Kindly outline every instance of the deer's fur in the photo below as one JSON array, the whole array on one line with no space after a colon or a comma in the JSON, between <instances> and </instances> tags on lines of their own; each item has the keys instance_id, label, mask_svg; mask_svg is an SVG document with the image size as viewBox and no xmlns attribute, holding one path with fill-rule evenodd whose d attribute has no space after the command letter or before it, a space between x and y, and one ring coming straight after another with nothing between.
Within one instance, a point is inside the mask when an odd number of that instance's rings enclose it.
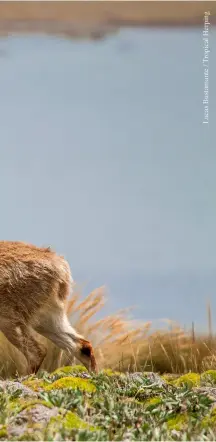
<instances>
[{"instance_id":1,"label":"deer's fur","mask_svg":"<svg viewBox=\"0 0 216 442\"><path fill-rule=\"evenodd\" d=\"M96 371L96 364L91 344L76 332L70 324L65 311L66 304L71 288L72 279L69 265L65 259L54 252L49 248L41 248L21 242L0 241L0 329L11 343L19 349L25 356L28 362L30 373L36 372L42 363L47 351L36 338L34 331L51 340L60 348L69 352L83 363L89 369Z\"/></svg>"}]
</instances>

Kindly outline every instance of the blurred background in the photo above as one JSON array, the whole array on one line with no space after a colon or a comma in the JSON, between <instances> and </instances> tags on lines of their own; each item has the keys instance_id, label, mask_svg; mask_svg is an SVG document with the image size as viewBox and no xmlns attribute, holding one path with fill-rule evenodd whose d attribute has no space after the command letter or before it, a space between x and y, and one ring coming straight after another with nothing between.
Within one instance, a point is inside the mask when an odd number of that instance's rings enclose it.
<instances>
[{"instance_id":1,"label":"blurred background","mask_svg":"<svg viewBox=\"0 0 216 442\"><path fill-rule=\"evenodd\" d=\"M206 324L206 302L210 298L213 312L216 307L216 209L214 204L216 187L216 152L214 147L216 110L216 57L215 2L62 2L0 2L0 145L1 239L26 241L39 245L50 246L67 258L71 266L74 279L82 285L83 296L96 287L105 284L108 289L109 300L104 309L105 315L129 305L136 305L134 316L143 321L150 320L157 325L160 319L167 318L177 321L187 328L193 320L197 328L204 331ZM203 124L204 110L203 28L205 11L209 11L210 80L209 93L209 124Z\"/></svg>"}]
</instances>

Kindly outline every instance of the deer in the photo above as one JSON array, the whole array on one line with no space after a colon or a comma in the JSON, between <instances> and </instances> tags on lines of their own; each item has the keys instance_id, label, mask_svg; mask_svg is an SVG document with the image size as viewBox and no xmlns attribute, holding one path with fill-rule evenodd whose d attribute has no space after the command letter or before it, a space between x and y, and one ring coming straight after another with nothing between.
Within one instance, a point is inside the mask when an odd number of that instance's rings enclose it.
<instances>
[{"instance_id":1,"label":"deer","mask_svg":"<svg viewBox=\"0 0 216 442\"><path fill-rule=\"evenodd\" d=\"M29 374L37 373L46 355L47 349L38 338L37 333L53 342L56 346L81 362L88 371L97 372L97 365L92 344L76 331L69 322L66 311L67 301L70 294L73 281L69 264L64 257L59 255L49 247L40 247L20 241L0 241L0 330L11 344L15 346L25 357L27 361Z\"/></svg>"}]
</instances>

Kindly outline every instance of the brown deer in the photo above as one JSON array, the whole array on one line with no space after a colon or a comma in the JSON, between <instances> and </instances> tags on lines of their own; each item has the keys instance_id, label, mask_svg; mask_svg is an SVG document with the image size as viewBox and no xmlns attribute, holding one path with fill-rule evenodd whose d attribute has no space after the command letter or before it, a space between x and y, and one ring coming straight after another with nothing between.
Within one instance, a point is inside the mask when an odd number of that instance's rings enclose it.
<instances>
[{"instance_id":1,"label":"brown deer","mask_svg":"<svg viewBox=\"0 0 216 442\"><path fill-rule=\"evenodd\" d=\"M34 331L49 339L61 349L65 350L78 359L89 370L96 371L97 369L92 345L74 330L70 324L66 312L66 304L71 288L72 278L69 265L63 257L58 255L49 248L41 248L21 242L0 241L0 329L9 341L23 353L27 360L30 374L37 372L41 365L46 354L46 348L36 339Z\"/></svg>"}]
</instances>

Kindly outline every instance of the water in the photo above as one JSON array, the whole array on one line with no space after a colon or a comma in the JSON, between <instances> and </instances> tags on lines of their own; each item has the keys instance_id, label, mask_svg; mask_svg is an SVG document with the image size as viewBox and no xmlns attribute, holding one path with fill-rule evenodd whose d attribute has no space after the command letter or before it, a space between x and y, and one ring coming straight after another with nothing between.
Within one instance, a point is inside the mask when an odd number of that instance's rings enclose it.
<instances>
[{"instance_id":1,"label":"water","mask_svg":"<svg viewBox=\"0 0 216 442\"><path fill-rule=\"evenodd\" d=\"M104 283L109 287L110 300L105 313L130 305L137 305L135 316L145 320L164 318L175 319L188 326L192 320L201 327L205 325L206 318L205 305L207 297L211 298L214 312L216 305L216 211L215 202L216 180L216 152L215 148L216 94L216 59L215 55L216 31L212 29L209 40L211 50L210 57L209 124L203 125L203 91L204 87L202 29L184 30L135 30L127 29L102 41L92 42L69 40L45 36L14 36L0 39L1 56L0 61L0 146L1 238L27 241L41 245L50 245L68 258L75 280L88 283L86 292Z\"/></svg>"}]
</instances>

